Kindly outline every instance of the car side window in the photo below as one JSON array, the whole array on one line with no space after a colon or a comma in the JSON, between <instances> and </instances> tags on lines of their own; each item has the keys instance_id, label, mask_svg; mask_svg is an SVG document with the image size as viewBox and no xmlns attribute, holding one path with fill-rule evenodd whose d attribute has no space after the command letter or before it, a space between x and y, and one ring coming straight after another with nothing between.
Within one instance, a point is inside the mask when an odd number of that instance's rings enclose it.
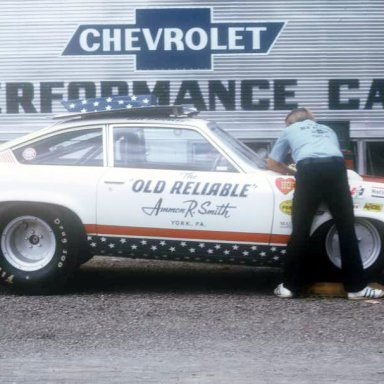
<instances>
[{"instance_id":1,"label":"car side window","mask_svg":"<svg viewBox=\"0 0 384 384\"><path fill-rule=\"evenodd\" d=\"M102 128L93 128L91 129L73 130L60 133L29 143L21 147L14 149L14 153L17 159L20 163L38 165L95 166L103 166L103 149Z\"/></svg>"},{"instance_id":2,"label":"car side window","mask_svg":"<svg viewBox=\"0 0 384 384\"><path fill-rule=\"evenodd\" d=\"M206 171L237 172L234 166L208 141L199 133L191 129L175 128L151 128L115 127L113 136L114 146L114 166L118 167L175 170Z\"/></svg>"}]
</instances>

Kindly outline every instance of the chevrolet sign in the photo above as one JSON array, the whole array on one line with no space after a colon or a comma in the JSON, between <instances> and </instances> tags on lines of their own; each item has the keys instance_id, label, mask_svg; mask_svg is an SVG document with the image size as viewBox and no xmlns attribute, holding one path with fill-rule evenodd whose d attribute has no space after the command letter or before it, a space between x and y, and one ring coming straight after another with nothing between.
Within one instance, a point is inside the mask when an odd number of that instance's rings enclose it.
<instances>
[{"instance_id":1,"label":"chevrolet sign","mask_svg":"<svg viewBox=\"0 0 384 384\"><path fill-rule=\"evenodd\" d=\"M90 25L80 25L77 29L64 50L63 55L136 55L136 69L141 70L212 70L212 54L255 54L264 55L268 54L286 22L277 21L271 22L258 22L212 23L211 18L211 8L159 8L154 9L136 9L136 24Z\"/></svg>"}]
</instances>

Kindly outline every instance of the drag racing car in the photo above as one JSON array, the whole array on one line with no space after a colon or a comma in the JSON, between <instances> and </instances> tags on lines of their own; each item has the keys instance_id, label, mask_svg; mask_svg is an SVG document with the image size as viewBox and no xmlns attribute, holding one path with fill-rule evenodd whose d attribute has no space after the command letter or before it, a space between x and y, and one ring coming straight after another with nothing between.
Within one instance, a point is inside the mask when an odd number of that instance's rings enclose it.
<instances>
[{"instance_id":1,"label":"drag racing car","mask_svg":"<svg viewBox=\"0 0 384 384\"><path fill-rule=\"evenodd\" d=\"M180 106L153 106L147 96L115 96L109 98L70 101L67 106L71 112L60 117L53 126L0 145L0 277L2 281L27 292L43 292L62 288L75 269L95 255L151 259L224 263L254 266L282 267L291 230L291 211L295 180L293 176L277 174L265 168L265 160L212 122L196 117L196 111ZM350 188L354 203L356 220L355 225L365 270L378 272L383 268L384 198L384 182L362 177L349 170ZM321 250L331 268L340 268L340 258L337 232L327 208L320 206L312 225L314 249Z\"/></svg>"}]
</instances>

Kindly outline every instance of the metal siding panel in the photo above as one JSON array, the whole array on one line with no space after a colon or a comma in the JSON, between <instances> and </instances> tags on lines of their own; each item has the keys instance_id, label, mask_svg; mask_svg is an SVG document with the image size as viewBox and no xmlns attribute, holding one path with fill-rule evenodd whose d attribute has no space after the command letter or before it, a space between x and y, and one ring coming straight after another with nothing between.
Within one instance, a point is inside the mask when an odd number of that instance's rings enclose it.
<instances>
[{"instance_id":1,"label":"metal siding panel","mask_svg":"<svg viewBox=\"0 0 384 384\"><path fill-rule=\"evenodd\" d=\"M382 45L384 34L384 4L381 0L343 1L255 1L172 1L72 0L53 2L49 0L1 0L0 5L0 22L3 30L0 36L0 67L2 75L0 86L0 140L5 140L47 125L50 115L64 111L58 101L53 102L54 109L52 114L32 113L7 113L6 83L32 83L34 92L33 105L40 112L40 82L60 82L65 86L54 89L67 99L69 82L83 81L94 82L100 94L100 81L126 81L131 89L133 81L147 81L150 86L162 80L171 82L171 101L175 99L182 81L189 80L198 81L205 101L208 102L208 81L221 80L225 86L232 79L236 85L236 111L227 111L217 99L217 111L204 111L201 116L218 121L223 127L234 132L237 136L258 137L265 135L276 137L282 127L282 122L287 110L273 110L273 80L284 79L297 79L297 86L293 87L296 96L288 100L313 109L319 119L350 119L352 135L364 135L371 131L373 135L381 135L383 116L383 105L376 104L372 110L364 110L372 79L383 79L384 51ZM62 52L78 26L82 24L134 24L135 8L180 7L211 7L213 22L287 21L287 25L278 38L269 55L217 55L213 57L213 71L135 71L133 56L62 56ZM344 97L360 98L360 110L328 110L328 83L329 79L359 79L359 89L350 89ZM240 98L240 87L243 80L269 80L270 90L254 91L255 97L270 98L270 108L265 111L241 111Z\"/></svg>"}]
</instances>

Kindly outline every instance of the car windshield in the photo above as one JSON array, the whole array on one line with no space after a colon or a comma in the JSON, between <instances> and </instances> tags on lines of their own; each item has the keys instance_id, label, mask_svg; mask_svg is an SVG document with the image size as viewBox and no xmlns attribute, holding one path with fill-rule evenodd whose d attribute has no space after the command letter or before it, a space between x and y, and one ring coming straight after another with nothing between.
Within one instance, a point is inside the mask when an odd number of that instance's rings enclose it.
<instances>
[{"instance_id":1,"label":"car windshield","mask_svg":"<svg viewBox=\"0 0 384 384\"><path fill-rule=\"evenodd\" d=\"M266 169L266 164L265 160L252 150L243 143L222 129L216 124L212 124L210 127L211 131L235 151L237 155L241 157L244 161L257 168L262 169Z\"/></svg>"}]
</instances>

